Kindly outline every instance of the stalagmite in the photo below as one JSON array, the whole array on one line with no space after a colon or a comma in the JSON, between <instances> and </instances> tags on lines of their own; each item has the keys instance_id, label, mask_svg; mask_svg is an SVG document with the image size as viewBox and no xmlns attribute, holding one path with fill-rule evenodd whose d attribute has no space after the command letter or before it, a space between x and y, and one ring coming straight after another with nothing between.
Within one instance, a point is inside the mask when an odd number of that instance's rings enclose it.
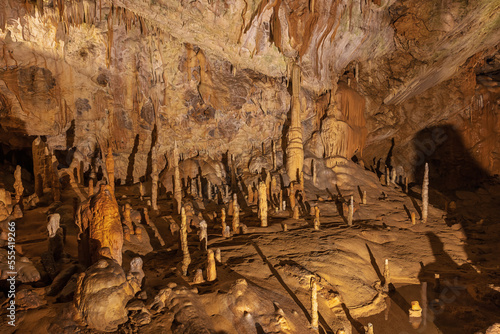
<instances>
[{"instance_id":1,"label":"stalagmite","mask_svg":"<svg viewBox=\"0 0 500 334\"><path fill-rule=\"evenodd\" d=\"M224 226L226 223L226 211L224 207L222 207L221 212L221 224Z\"/></svg>"},{"instance_id":2,"label":"stalagmite","mask_svg":"<svg viewBox=\"0 0 500 334\"><path fill-rule=\"evenodd\" d=\"M49 251L50 253L56 261L60 259L64 249L64 234L63 230L60 226L60 214L56 213L49 216L49 221L47 225L47 228L49 236Z\"/></svg>"},{"instance_id":3,"label":"stalagmite","mask_svg":"<svg viewBox=\"0 0 500 334\"><path fill-rule=\"evenodd\" d=\"M210 200L212 199L212 185L210 181L207 181L207 199Z\"/></svg>"},{"instance_id":4,"label":"stalagmite","mask_svg":"<svg viewBox=\"0 0 500 334\"><path fill-rule=\"evenodd\" d=\"M266 176L265 185L266 185L267 195L267 199L271 201L272 200L271 193L271 187L272 179L270 173L268 172Z\"/></svg>"},{"instance_id":5,"label":"stalagmite","mask_svg":"<svg viewBox=\"0 0 500 334\"><path fill-rule=\"evenodd\" d=\"M131 215L131 205L128 203L126 203L124 207L123 214L123 222L129 229L132 234L134 233L134 230Z\"/></svg>"},{"instance_id":6,"label":"stalagmite","mask_svg":"<svg viewBox=\"0 0 500 334\"><path fill-rule=\"evenodd\" d=\"M108 177L108 184L110 185L110 189L113 195L115 190L114 173L114 161L112 149L110 144L110 146L108 146L108 152L106 156L105 164Z\"/></svg>"},{"instance_id":7,"label":"stalagmite","mask_svg":"<svg viewBox=\"0 0 500 334\"><path fill-rule=\"evenodd\" d=\"M390 183L390 177L389 170L388 166L385 166L385 175L384 173L385 181L385 185L387 185L387 187Z\"/></svg>"},{"instance_id":8,"label":"stalagmite","mask_svg":"<svg viewBox=\"0 0 500 334\"><path fill-rule=\"evenodd\" d=\"M93 196L94 192L94 181L91 177L89 180L88 193L88 197L89 197Z\"/></svg>"},{"instance_id":9,"label":"stalagmite","mask_svg":"<svg viewBox=\"0 0 500 334\"><path fill-rule=\"evenodd\" d=\"M215 258L213 249L209 249L207 253L207 281L211 282L212 281L216 280L217 276Z\"/></svg>"},{"instance_id":10,"label":"stalagmite","mask_svg":"<svg viewBox=\"0 0 500 334\"><path fill-rule=\"evenodd\" d=\"M225 227L223 224L222 235L225 238L230 238L231 236L231 228L229 226L225 225Z\"/></svg>"},{"instance_id":11,"label":"stalagmite","mask_svg":"<svg viewBox=\"0 0 500 334\"><path fill-rule=\"evenodd\" d=\"M428 194L429 178L429 167L427 162L425 165L424 173L424 177L422 187L422 223L427 223L428 215L428 204L429 198Z\"/></svg>"},{"instance_id":12,"label":"stalagmite","mask_svg":"<svg viewBox=\"0 0 500 334\"><path fill-rule=\"evenodd\" d=\"M19 203L21 200L23 195L24 189L22 182L21 170L22 172L21 166L17 165L14 173L15 183L14 181L15 197L15 203Z\"/></svg>"},{"instance_id":13,"label":"stalagmite","mask_svg":"<svg viewBox=\"0 0 500 334\"><path fill-rule=\"evenodd\" d=\"M140 200L143 201L145 194L145 189L144 184L145 183L141 182L139 184Z\"/></svg>"},{"instance_id":14,"label":"stalagmite","mask_svg":"<svg viewBox=\"0 0 500 334\"><path fill-rule=\"evenodd\" d=\"M347 216L348 224L350 226L354 225L353 224L353 220L354 208L353 196L350 197L348 212L348 218Z\"/></svg>"},{"instance_id":15,"label":"stalagmite","mask_svg":"<svg viewBox=\"0 0 500 334\"><path fill-rule=\"evenodd\" d=\"M304 156L302 138L301 110L300 107L300 67L294 62L292 70L292 96L291 117L291 121L289 131L287 135L287 145L286 152L287 156L286 163L286 171L290 180L300 182L300 177L303 167Z\"/></svg>"},{"instance_id":16,"label":"stalagmite","mask_svg":"<svg viewBox=\"0 0 500 334\"><path fill-rule=\"evenodd\" d=\"M405 193L408 193L409 189L408 188L408 177L405 177Z\"/></svg>"},{"instance_id":17,"label":"stalagmite","mask_svg":"<svg viewBox=\"0 0 500 334\"><path fill-rule=\"evenodd\" d=\"M46 151L46 145L39 136L32 142L33 166L35 192L40 199L43 195L43 192L45 188L49 187L50 185L46 171L46 159L45 155Z\"/></svg>"},{"instance_id":18,"label":"stalagmite","mask_svg":"<svg viewBox=\"0 0 500 334\"><path fill-rule=\"evenodd\" d=\"M390 182L394 185L396 185L397 174L396 169L397 168L392 168L391 172L390 173Z\"/></svg>"},{"instance_id":19,"label":"stalagmite","mask_svg":"<svg viewBox=\"0 0 500 334\"><path fill-rule=\"evenodd\" d=\"M283 222L282 227L283 232L284 232L288 231L288 227L286 223L284 223Z\"/></svg>"},{"instance_id":20,"label":"stalagmite","mask_svg":"<svg viewBox=\"0 0 500 334\"><path fill-rule=\"evenodd\" d=\"M194 284L199 284L204 282L203 276L203 272L202 269L197 269L195 273L195 275L193 281Z\"/></svg>"},{"instance_id":21,"label":"stalagmite","mask_svg":"<svg viewBox=\"0 0 500 334\"><path fill-rule=\"evenodd\" d=\"M367 203L367 192L365 191L363 191L362 204L366 205Z\"/></svg>"},{"instance_id":22,"label":"stalagmite","mask_svg":"<svg viewBox=\"0 0 500 334\"><path fill-rule=\"evenodd\" d=\"M276 149L276 145L274 140L271 141L272 145L272 156L273 170L276 171L277 169L277 162Z\"/></svg>"},{"instance_id":23,"label":"stalagmite","mask_svg":"<svg viewBox=\"0 0 500 334\"><path fill-rule=\"evenodd\" d=\"M258 190L259 192L259 210L261 223L261 227L267 227L268 225L267 216L268 212L267 193L267 188L265 183L260 181Z\"/></svg>"},{"instance_id":24,"label":"stalagmite","mask_svg":"<svg viewBox=\"0 0 500 334\"><path fill-rule=\"evenodd\" d=\"M205 220L203 220L199 223L200 229L199 233L199 237L201 248L201 249L206 251L207 249L208 238L207 235L207 224Z\"/></svg>"},{"instance_id":25,"label":"stalagmite","mask_svg":"<svg viewBox=\"0 0 500 334\"><path fill-rule=\"evenodd\" d=\"M412 225L415 225L416 223L416 217L415 212L411 212L411 221Z\"/></svg>"},{"instance_id":26,"label":"stalagmite","mask_svg":"<svg viewBox=\"0 0 500 334\"><path fill-rule=\"evenodd\" d=\"M389 287L391 282L391 278L390 274L389 265L388 259L385 259L384 266L384 270L383 274L384 280L384 284L383 289L385 293L389 292Z\"/></svg>"},{"instance_id":27,"label":"stalagmite","mask_svg":"<svg viewBox=\"0 0 500 334\"><path fill-rule=\"evenodd\" d=\"M315 214L314 223L314 228L315 230L319 230L320 228L320 210L318 206L315 206L314 209L314 216Z\"/></svg>"},{"instance_id":28,"label":"stalagmite","mask_svg":"<svg viewBox=\"0 0 500 334\"><path fill-rule=\"evenodd\" d=\"M374 334L373 324L372 323L368 323L367 326L366 334Z\"/></svg>"},{"instance_id":29,"label":"stalagmite","mask_svg":"<svg viewBox=\"0 0 500 334\"><path fill-rule=\"evenodd\" d=\"M157 210L158 210L157 202L158 192L158 182L159 178L158 163L158 149L159 149L156 144L152 149L151 155L152 159L152 166L151 177L152 181L151 196L152 209L156 211Z\"/></svg>"},{"instance_id":30,"label":"stalagmite","mask_svg":"<svg viewBox=\"0 0 500 334\"><path fill-rule=\"evenodd\" d=\"M215 252L215 259L217 262L222 263L221 255L221 251L220 248L217 248Z\"/></svg>"},{"instance_id":31,"label":"stalagmite","mask_svg":"<svg viewBox=\"0 0 500 334\"><path fill-rule=\"evenodd\" d=\"M59 164L56 157L52 155L51 156L52 161L51 166L51 171L52 177L51 175L53 198L54 202L59 202L61 199L61 185L59 180L59 176L57 168L58 164Z\"/></svg>"},{"instance_id":32,"label":"stalagmite","mask_svg":"<svg viewBox=\"0 0 500 334\"><path fill-rule=\"evenodd\" d=\"M318 331L318 309L317 290L317 286L316 279L312 277L311 282L311 326L314 331Z\"/></svg>"},{"instance_id":33,"label":"stalagmite","mask_svg":"<svg viewBox=\"0 0 500 334\"><path fill-rule=\"evenodd\" d=\"M182 268L182 274L187 277L188 267L191 262L191 259L188 247L187 232L187 219L184 207L182 207L181 210L181 221L180 234L181 248L183 253Z\"/></svg>"},{"instance_id":34,"label":"stalagmite","mask_svg":"<svg viewBox=\"0 0 500 334\"><path fill-rule=\"evenodd\" d=\"M238 204L237 203L233 206L233 210L232 227L233 233L237 234L239 231L240 221L239 217L240 213L240 209Z\"/></svg>"},{"instance_id":35,"label":"stalagmite","mask_svg":"<svg viewBox=\"0 0 500 334\"><path fill-rule=\"evenodd\" d=\"M78 215L77 224L80 229L80 237L79 254L81 250L81 260L88 264L94 264L99 258L99 253L102 248L108 248L110 253L110 257L117 261L121 266L122 260L123 232L118 205L109 185L101 184L99 192L91 198L90 203L83 207Z\"/></svg>"},{"instance_id":36,"label":"stalagmite","mask_svg":"<svg viewBox=\"0 0 500 334\"><path fill-rule=\"evenodd\" d=\"M293 213L292 218L295 219L300 219L300 211L299 206L300 205L296 204L293 209Z\"/></svg>"},{"instance_id":37,"label":"stalagmite","mask_svg":"<svg viewBox=\"0 0 500 334\"><path fill-rule=\"evenodd\" d=\"M176 203L177 209L177 213L179 214L181 213L182 199L182 194L181 181L179 167L179 155L178 151L177 144L178 143L174 142L173 156L172 159L173 159L172 163L174 170L174 198Z\"/></svg>"}]
</instances>

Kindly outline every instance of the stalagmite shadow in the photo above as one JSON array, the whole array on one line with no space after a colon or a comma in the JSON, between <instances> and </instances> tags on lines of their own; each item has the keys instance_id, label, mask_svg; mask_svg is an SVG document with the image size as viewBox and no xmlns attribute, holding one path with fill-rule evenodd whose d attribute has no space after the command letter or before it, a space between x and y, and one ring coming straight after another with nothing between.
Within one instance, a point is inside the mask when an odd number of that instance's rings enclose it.
<instances>
[{"instance_id":1,"label":"stalagmite shadow","mask_svg":"<svg viewBox=\"0 0 500 334\"><path fill-rule=\"evenodd\" d=\"M453 328L455 333L470 333L478 331L483 331L492 324L500 321L500 315L498 311L498 306L494 307L486 297L481 294L485 284L480 275L469 263L459 265L445 252L443 242L432 231L425 234L429 240L435 261L422 267L418 277L421 283L427 282L427 295L429 314L433 315L433 323L444 333L448 332ZM466 320L458 331L457 329L456 319L462 319L470 310L470 305L474 305L475 312L481 313L482 317L476 318L472 321Z\"/></svg>"},{"instance_id":2,"label":"stalagmite shadow","mask_svg":"<svg viewBox=\"0 0 500 334\"><path fill-rule=\"evenodd\" d=\"M152 166L152 162L153 164L152 157L153 148L156 144L158 135L157 134L157 128L156 123L151 133L151 142L150 149L147 156L146 174L145 175L147 180L151 180ZM135 147L135 141L134 143L134 149Z\"/></svg>"},{"instance_id":3,"label":"stalagmite shadow","mask_svg":"<svg viewBox=\"0 0 500 334\"><path fill-rule=\"evenodd\" d=\"M424 172L424 166L426 162L429 164L429 175L430 187L441 192L445 192L459 188L472 187L489 176L488 172L474 159L465 145L461 135L452 125L442 125L440 126L426 128L418 132L413 139L413 146L417 155L414 167L414 173L413 178L418 184L422 183ZM429 202L433 202L432 195Z\"/></svg>"},{"instance_id":4,"label":"stalagmite shadow","mask_svg":"<svg viewBox=\"0 0 500 334\"><path fill-rule=\"evenodd\" d=\"M134 145L131 153L128 159L129 162L127 168L127 174L125 184L129 185L133 184L134 180L134 175L133 177L134 171L135 157L138 151L139 141L139 134L137 134L134 141Z\"/></svg>"}]
</instances>

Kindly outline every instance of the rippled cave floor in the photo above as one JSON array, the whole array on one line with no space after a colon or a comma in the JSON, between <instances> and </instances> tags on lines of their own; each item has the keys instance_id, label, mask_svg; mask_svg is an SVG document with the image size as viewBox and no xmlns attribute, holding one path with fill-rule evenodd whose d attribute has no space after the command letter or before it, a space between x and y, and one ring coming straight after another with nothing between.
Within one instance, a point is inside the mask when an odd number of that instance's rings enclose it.
<instances>
[{"instance_id":1,"label":"rippled cave floor","mask_svg":"<svg viewBox=\"0 0 500 334\"><path fill-rule=\"evenodd\" d=\"M198 288L190 297L204 315L203 320L214 333L274 333L275 328L265 315L274 313L277 304L283 311L291 328L280 333L313 333L308 327L310 304L309 280L316 276L319 286L320 333L334 333L343 326L347 333L364 333L364 327L371 321L375 333L470 333L483 332L492 324L500 322L500 263L498 241L500 230L498 219L500 203L500 184L496 178L470 191L459 191L448 194L431 193L435 205L429 208L429 221L426 225L418 223L421 204L419 186L413 186L409 196L398 186L381 185L375 174L357 167L336 170L338 177L337 188L321 189L306 181L306 202L300 219L292 219L289 212L277 211L270 214L268 228L260 228L256 205L242 206L241 222L248 226L248 233L225 238L221 236L220 222L214 218L214 212L220 212L220 204L192 198L193 207L201 208L209 229L209 247L221 249L222 263L217 264L217 281L192 285L192 277L197 268L205 269L206 253L200 249L195 225L188 237L192 259L187 278L182 276L179 269L182 256L169 224L179 222L179 216L173 212L171 200L161 192L158 212L150 211L150 217L167 243L163 248L148 227L148 231L154 251L144 256L144 269L146 276L142 287L150 301L161 288L174 281L179 286ZM46 235L46 214L48 210L60 213L67 234L65 250L69 256L68 264L77 262L77 228L73 222L73 189L64 189L61 205L50 205L50 194L45 195L37 208L26 211L23 218L17 220L18 240L22 253L33 261L42 275L42 282L19 285L18 290L24 287L43 288L50 283L39 256L49 247ZM90 329L74 327L68 314L71 302L57 302L56 297L44 297L48 303L36 309L18 311L18 327L7 327L5 313L1 314L1 333L48 333L67 332L94 333ZM132 321L120 326L118 333L181 333L171 309L153 314L151 323L140 326ZM238 278L245 278L250 288L246 308L258 325L247 326L227 304L227 295ZM120 205L130 202L135 210L145 206L147 198L140 201L138 186L117 186L116 196ZM353 195L355 203L354 226L350 227L346 224L340 203ZM413 327L407 314L412 301L419 301L424 308L424 317ZM389 260L392 288L388 295L383 292L382 284L385 258ZM309 208L316 205L321 209L321 230L313 230ZM455 200L457 209L446 212L439 208L440 203ZM359 190L366 190L368 195L367 205L360 204ZM124 254L124 270L135 254L129 251ZM412 226L409 214L416 211L417 224ZM435 273L440 275L439 286L435 283ZM422 292L423 283L428 284L425 296ZM194 333L187 326L184 333ZM283 224L289 229L283 232Z\"/></svg>"}]
</instances>

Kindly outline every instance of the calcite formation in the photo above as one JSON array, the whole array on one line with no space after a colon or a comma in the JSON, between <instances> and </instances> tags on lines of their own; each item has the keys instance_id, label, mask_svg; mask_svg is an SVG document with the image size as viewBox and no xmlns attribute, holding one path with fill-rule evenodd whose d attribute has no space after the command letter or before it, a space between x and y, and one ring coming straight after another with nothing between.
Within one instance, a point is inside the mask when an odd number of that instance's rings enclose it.
<instances>
[{"instance_id":1,"label":"calcite formation","mask_svg":"<svg viewBox=\"0 0 500 334\"><path fill-rule=\"evenodd\" d=\"M18 203L21 199L23 195L24 191L24 188L22 183L21 172L21 166L17 165L14 173L15 183L14 181L15 197L15 202Z\"/></svg>"},{"instance_id":2,"label":"calcite formation","mask_svg":"<svg viewBox=\"0 0 500 334\"><path fill-rule=\"evenodd\" d=\"M110 185L101 185L99 192L93 197L87 205L80 210L78 222L80 230L80 240L82 257L82 261L88 264L95 263L99 257L99 252L101 248L108 248L110 253L111 258L115 260L121 265L122 261L123 232L118 205L114 196L113 191Z\"/></svg>"},{"instance_id":3,"label":"calcite formation","mask_svg":"<svg viewBox=\"0 0 500 334\"><path fill-rule=\"evenodd\" d=\"M481 333L500 319L494 311L498 290L496 247L500 161L498 146L500 139L500 2L492 1L372 0L194 1L92 0L78 1L8 0L0 3L0 247L0 276L7 279L13 257L19 282L36 282L36 290L20 287L16 332L29 333L45 330L56 333L111 331L155 333L339 333L454 332ZM64 306L74 296L77 324ZM443 304L444 295L457 286L467 286ZM9 253L15 224L16 254ZM437 302L442 308L430 316Z\"/></svg>"},{"instance_id":4,"label":"calcite formation","mask_svg":"<svg viewBox=\"0 0 500 334\"><path fill-rule=\"evenodd\" d=\"M290 127L287 136L287 145L286 170L290 181L294 181L299 182L303 167L304 157L302 137L303 138L301 119L300 88L301 88L300 84L301 80L300 75L300 66L294 63L292 66L292 99L290 123Z\"/></svg>"},{"instance_id":5,"label":"calcite formation","mask_svg":"<svg viewBox=\"0 0 500 334\"><path fill-rule=\"evenodd\" d=\"M143 275L142 270L142 261L136 263L132 260L130 273L126 274L119 264L114 259L103 257L78 276L78 280L74 298L74 305L80 320L84 324L96 330L108 332L115 331L119 325L128 320L126 308L125 307L128 302L140 288Z\"/></svg>"},{"instance_id":6,"label":"calcite formation","mask_svg":"<svg viewBox=\"0 0 500 334\"><path fill-rule=\"evenodd\" d=\"M111 146L108 146L107 152L105 160L106 172L107 172L108 184L112 193L113 194L114 194L115 184L115 179L114 175L115 171L115 164L113 156L113 151Z\"/></svg>"},{"instance_id":7,"label":"calcite formation","mask_svg":"<svg viewBox=\"0 0 500 334\"><path fill-rule=\"evenodd\" d=\"M259 212L261 224L261 227L267 227L268 225L268 209L267 192L267 188L265 183L260 181L258 190L259 194Z\"/></svg>"}]
</instances>

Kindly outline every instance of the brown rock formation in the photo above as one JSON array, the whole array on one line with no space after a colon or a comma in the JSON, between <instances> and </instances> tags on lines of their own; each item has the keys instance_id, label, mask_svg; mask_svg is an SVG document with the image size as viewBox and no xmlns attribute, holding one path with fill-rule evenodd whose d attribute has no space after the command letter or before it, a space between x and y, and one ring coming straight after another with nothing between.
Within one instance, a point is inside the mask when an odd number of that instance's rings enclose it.
<instances>
[{"instance_id":1,"label":"brown rock formation","mask_svg":"<svg viewBox=\"0 0 500 334\"><path fill-rule=\"evenodd\" d=\"M101 185L99 191L95 196L91 198L90 202L81 206L78 216L77 223L80 227L81 259L84 263L89 264L95 263L99 257L99 252L101 248L107 247L110 253L110 257L115 260L121 265L122 261L123 232L118 205L114 196L110 185Z\"/></svg>"},{"instance_id":2,"label":"brown rock formation","mask_svg":"<svg viewBox=\"0 0 500 334\"><path fill-rule=\"evenodd\" d=\"M292 99L290 127L287 136L287 150L286 148L287 157L286 170L290 181L295 181L299 182L303 167L304 156L302 138L301 110L300 99L300 69L298 65L294 63L292 66Z\"/></svg>"}]
</instances>

